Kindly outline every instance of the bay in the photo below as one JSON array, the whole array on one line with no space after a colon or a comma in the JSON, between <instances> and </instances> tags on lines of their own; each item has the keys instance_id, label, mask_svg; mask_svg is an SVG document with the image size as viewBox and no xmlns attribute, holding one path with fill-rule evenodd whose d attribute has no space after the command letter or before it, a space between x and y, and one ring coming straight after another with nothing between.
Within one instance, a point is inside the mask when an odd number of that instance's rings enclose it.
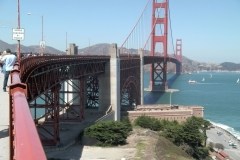
<instances>
[{"instance_id":1,"label":"bay","mask_svg":"<svg viewBox=\"0 0 240 160\"><path fill-rule=\"evenodd\" d=\"M240 73L236 72L197 72L189 74L182 74L168 87L173 89L177 89L180 91L172 93L171 98L171 103L178 105L196 105L204 107L204 118L218 125L224 129L227 130L236 136L240 138L240 83L237 83L238 78L240 78ZM170 93L149 92L145 91L144 104L170 104ZM149 87L149 73L145 73L144 82L145 89ZM195 81L197 82L189 84L188 80Z\"/></svg>"}]
</instances>

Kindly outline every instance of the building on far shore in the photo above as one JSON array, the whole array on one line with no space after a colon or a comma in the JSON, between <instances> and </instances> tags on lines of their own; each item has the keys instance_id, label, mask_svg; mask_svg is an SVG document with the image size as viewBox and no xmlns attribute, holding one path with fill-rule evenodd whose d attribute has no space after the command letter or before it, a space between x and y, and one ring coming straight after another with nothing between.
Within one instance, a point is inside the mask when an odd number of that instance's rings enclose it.
<instances>
[{"instance_id":1,"label":"building on far shore","mask_svg":"<svg viewBox=\"0 0 240 160\"><path fill-rule=\"evenodd\" d=\"M173 105L175 106L170 106L167 104L157 104L153 105L139 105L132 111L127 111L128 116L130 120L130 121L134 121L137 117L145 115L146 116L155 117L155 118L163 120L163 119L167 120L172 121L185 122L187 118L194 116L197 117L203 117L204 115L204 107L200 106L181 106Z\"/></svg>"}]
</instances>

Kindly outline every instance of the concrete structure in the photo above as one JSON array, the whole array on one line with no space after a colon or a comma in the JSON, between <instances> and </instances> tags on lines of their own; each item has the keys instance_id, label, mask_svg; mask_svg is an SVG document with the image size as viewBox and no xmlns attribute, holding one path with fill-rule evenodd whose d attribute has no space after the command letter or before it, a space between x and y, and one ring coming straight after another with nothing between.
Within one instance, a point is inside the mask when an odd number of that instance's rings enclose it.
<instances>
[{"instance_id":1,"label":"concrete structure","mask_svg":"<svg viewBox=\"0 0 240 160\"><path fill-rule=\"evenodd\" d=\"M114 112L115 113L114 118L115 121L120 120L120 61L119 52L117 49L117 45L113 43L110 49L110 53L111 57L110 62L110 95L111 105Z\"/></svg>"},{"instance_id":2,"label":"concrete structure","mask_svg":"<svg viewBox=\"0 0 240 160\"><path fill-rule=\"evenodd\" d=\"M144 54L142 49L139 50L140 60L140 71L141 85L140 83L141 89L140 88L141 95L140 93L141 97L141 105L145 104L144 103Z\"/></svg>"},{"instance_id":3,"label":"concrete structure","mask_svg":"<svg viewBox=\"0 0 240 160\"><path fill-rule=\"evenodd\" d=\"M69 105L75 104L73 105L79 105L80 103L80 99L75 97L78 97L78 94L76 93L65 93L64 96L65 98L65 102L69 102L71 99L72 101ZM77 80L67 80L64 84L64 88L63 90L65 91L76 92L76 89L73 88L73 84L78 84L78 86L76 86L80 88L79 84ZM78 45L77 47L74 43L70 43L69 46L69 48L67 50L67 55L78 55Z\"/></svg>"},{"instance_id":4,"label":"concrete structure","mask_svg":"<svg viewBox=\"0 0 240 160\"><path fill-rule=\"evenodd\" d=\"M128 116L131 121L134 121L137 117L145 115L147 116L154 117L159 119L173 121L175 120L181 123L182 122L186 121L187 118L194 116L199 117L203 117L204 115L204 108L200 106L174 106L170 107L168 104L164 105L160 104L156 104L156 105L138 105L134 111L128 111Z\"/></svg>"},{"instance_id":5,"label":"concrete structure","mask_svg":"<svg viewBox=\"0 0 240 160\"><path fill-rule=\"evenodd\" d=\"M78 53L78 45L77 47L74 43L70 43L69 46L69 48L67 50L67 55L77 55Z\"/></svg>"},{"instance_id":6,"label":"concrete structure","mask_svg":"<svg viewBox=\"0 0 240 160\"><path fill-rule=\"evenodd\" d=\"M98 75L99 85L99 111L105 111L109 109L107 108L109 108L111 104L110 105L111 97L106 95L111 95L110 92L110 63L106 63L105 66L105 73L103 74Z\"/></svg>"}]
</instances>

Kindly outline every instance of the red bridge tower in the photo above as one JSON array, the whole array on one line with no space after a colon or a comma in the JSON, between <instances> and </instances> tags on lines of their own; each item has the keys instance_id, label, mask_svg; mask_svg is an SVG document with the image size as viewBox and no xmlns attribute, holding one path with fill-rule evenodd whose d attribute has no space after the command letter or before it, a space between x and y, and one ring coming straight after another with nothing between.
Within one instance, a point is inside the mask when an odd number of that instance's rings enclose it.
<instances>
[{"instance_id":1,"label":"red bridge tower","mask_svg":"<svg viewBox=\"0 0 240 160\"><path fill-rule=\"evenodd\" d=\"M162 0L162 2L158 2L158 0L153 0L153 3L152 8L153 6L152 15L152 23L151 44L151 56L163 56L163 61L153 64L151 66L150 75L151 73L150 82L150 90L155 91L163 91L167 89L167 59L168 55L167 50L167 45L168 39L167 41L168 33L168 0ZM163 15L158 14L163 12Z\"/></svg>"}]
</instances>

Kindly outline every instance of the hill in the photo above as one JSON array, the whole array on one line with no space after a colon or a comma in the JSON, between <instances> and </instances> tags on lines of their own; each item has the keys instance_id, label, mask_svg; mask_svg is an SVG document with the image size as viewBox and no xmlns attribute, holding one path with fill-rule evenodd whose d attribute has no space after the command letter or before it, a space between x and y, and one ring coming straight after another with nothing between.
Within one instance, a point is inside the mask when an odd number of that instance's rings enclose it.
<instances>
[{"instance_id":1,"label":"hill","mask_svg":"<svg viewBox=\"0 0 240 160\"><path fill-rule=\"evenodd\" d=\"M41 52L41 50L39 46L37 45L27 46L21 45L21 52L24 53L28 53L32 52L33 53L37 53ZM16 52L17 50L17 44L9 44L5 42L0 40L0 52L1 52L8 48L12 50L10 51ZM49 46L46 46L45 49L44 53L45 51L45 53L58 54L64 54L66 53L59 50Z\"/></svg>"},{"instance_id":2,"label":"hill","mask_svg":"<svg viewBox=\"0 0 240 160\"><path fill-rule=\"evenodd\" d=\"M50 159L108 159L118 159L141 160L152 160L156 159L167 160L192 160L193 158L186 154L183 150L176 146L171 142L163 137L162 137L156 132L146 129L137 127L133 129L130 135L127 139L127 144L122 146L112 147L98 147L90 145L85 141L81 142L69 147L68 149L64 150L55 151L47 152L47 157Z\"/></svg>"},{"instance_id":3,"label":"hill","mask_svg":"<svg viewBox=\"0 0 240 160\"><path fill-rule=\"evenodd\" d=\"M81 55L106 55L108 52L111 46L111 44L103 43L99 43L101 44L98 44L91 46L83 48L78 50L78 53Z\"/></svg>"},{"instance_id":4,"label":"hill","mask_svg":"<svg viewBox=\"0 0 240 160\"><path fill-rule=\"evenodd\" d=\"M230 62L224 62L220 64L208 63L200 62L192 60L184 56L183 57L183 72L187 72L202 71L202 70L207 71L217 70L236 71L240 71L240 64L238 64ZM111 44L105 43L101 43L94 45L77 50L80 55L104 55L108 54L109 49L111 46ZM26 53L32 52L33 53L38 53L41 51L38 45L27 46L21 45L21 52ZM12 51L16 51L17 45L15 44L9 44L5 42L0 40L0 52L4 51L6 48L10 48ZM65 52L59 50L49 46L46 46L45 51L45 53L56 54L65 54ZM169 71L174 70L174 65L169 65ZM137 53L139 51L136 49L131 49L131 52Z\"/></svg>"},{"instance_id":5,"label":"hill","mask_svg":"<svg viewBox=\"0 0 240 160\"><path fill-rule=\"evenodd\" d=\"M223 62L225 63L221 63L220 65L222 68L222 69L230 71L239 71L240 69L240 64L238 64L230 62Z\"/></svg>"}]
</instances>

